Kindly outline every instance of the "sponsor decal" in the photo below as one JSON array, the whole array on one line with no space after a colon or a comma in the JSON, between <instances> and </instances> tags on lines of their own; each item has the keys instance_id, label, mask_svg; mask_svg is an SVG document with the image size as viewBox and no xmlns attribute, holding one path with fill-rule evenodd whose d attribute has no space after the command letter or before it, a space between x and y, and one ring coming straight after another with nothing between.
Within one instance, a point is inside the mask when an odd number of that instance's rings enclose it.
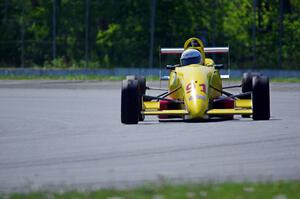
<instances>
[{"instance_id":1,"label":"sponsor decal","mask_svg":"<svg viewBox=\"0 0 300 199\"><path fill-rule=\"evenodd\" d=\"M205 96L201 95L198 95L194 96L190 96L188 100L191 101L195 99L200 99L204 100L207 98Z\"/></svg>"}]
</instances>

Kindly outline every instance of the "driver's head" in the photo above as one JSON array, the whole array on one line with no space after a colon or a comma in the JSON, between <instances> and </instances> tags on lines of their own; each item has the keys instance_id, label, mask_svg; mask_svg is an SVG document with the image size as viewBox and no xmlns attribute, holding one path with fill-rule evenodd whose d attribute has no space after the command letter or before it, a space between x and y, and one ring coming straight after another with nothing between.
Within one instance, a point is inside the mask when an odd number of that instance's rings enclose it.
<instances>
[{"instance_id":1,"label":"driver's head","mask_svg":"<svg viewBox=\"0 0 300 199\"><path fill-rule=\"evenodd\" d=\"M182 67L183 66L184 66L192 64L203 64L203 61L201 53L197 50L193 49L188 49L186 50L182 53L180 60L181 62Z\"/></svg>"}]
</instances>

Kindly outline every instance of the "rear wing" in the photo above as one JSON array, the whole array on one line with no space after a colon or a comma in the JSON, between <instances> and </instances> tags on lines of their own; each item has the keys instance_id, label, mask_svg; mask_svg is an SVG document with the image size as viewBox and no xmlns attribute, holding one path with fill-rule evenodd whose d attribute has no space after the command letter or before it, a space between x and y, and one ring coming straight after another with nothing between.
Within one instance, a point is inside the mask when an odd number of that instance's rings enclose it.
<instances>
[{"instance_id":1,"label":"rear wing","mask_svg":"<svg viewBox=\"0 0 300 199\"><path fill-rule=\"evenodd\" d=\"M205 47L204 50L205 53L229 53L229 47ZM161 48L160 51L161 54L181 54L184 50L184 48Z\"/></svg>"},{"instance_id":2,"label":"rear wing","mask_svg":"<svg viewBox=\"0 0 300 199\"><path fill-rule=\"evenodd\" d=\"M229 51L229 47L205 47L204 50L205 53L208 54L219 54L228 53L228 67L227 72L224 73L226 74L221 74L221 78L224 79L229 79L230 75L230 60ZM184 48L160 48L160 53L161 55L172 54L181 54L184 50ZM167 77L161 77L161 79L165 79Z\"/></svg>"}]
</instances>

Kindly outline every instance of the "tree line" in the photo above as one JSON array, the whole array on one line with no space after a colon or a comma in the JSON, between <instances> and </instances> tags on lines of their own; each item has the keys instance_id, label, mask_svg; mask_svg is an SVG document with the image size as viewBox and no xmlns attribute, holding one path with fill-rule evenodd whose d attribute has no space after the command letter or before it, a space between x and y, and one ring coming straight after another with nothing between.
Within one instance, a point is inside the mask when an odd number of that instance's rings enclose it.
<instances>
[{"instance_id":1,"label":"tree line","mask_svg":"<svg viewBox=\"0 0 300 199\"><path fill-rule=\"evenodd\" d=\"M300 0L193 0L189 1L175 0L41 0L0 0L0 7L0 67L87 67L91 68L132 67L149 67L151 56L151 31L153 31L153 67L159 67L159 47L181 47L186 39L194 36L202 39L206 46L230 46L230 53L231 65L236 68L300 69L299 65L300 57Z\"/></svg>"}]
</instances>

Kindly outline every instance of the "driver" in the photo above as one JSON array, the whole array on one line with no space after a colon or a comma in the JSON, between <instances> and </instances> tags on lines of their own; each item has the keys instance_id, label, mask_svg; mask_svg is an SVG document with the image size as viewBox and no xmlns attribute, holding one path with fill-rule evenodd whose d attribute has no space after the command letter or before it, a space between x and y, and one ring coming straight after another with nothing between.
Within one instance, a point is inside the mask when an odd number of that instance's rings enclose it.
<instances>
[{"instance_id":1,"label":"driver","mask_svg":"<svg viewBox=\"0 0 300 199\"><path fill-rule=\"evenodd\" d=\"M182 66L184 66L192 64L199 64L203 65L203 59L201 54L198 50L192 49L189 49L185 50L182 54L180 59L181 65Z\"/></svg>"}]
</instances>

